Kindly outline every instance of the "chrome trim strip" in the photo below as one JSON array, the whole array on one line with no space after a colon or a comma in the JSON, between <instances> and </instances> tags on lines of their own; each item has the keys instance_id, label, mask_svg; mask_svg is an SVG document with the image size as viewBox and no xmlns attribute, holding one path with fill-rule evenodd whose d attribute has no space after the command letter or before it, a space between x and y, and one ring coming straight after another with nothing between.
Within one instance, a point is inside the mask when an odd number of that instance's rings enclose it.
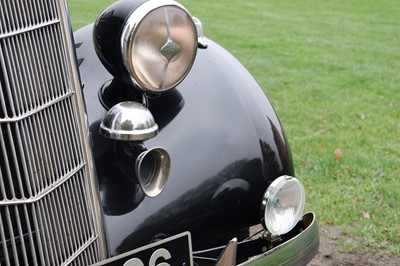
<instances>
[{"instance_id":1,"label":"chrome trim strip","mask_svg":"<svg viewBox=\"0 0 400 266\"><path fill-rule=\"evenodd\" d=\"M17 30L18 31L9 32L0 34L0 40L3 39L5 39L14 36L31 31L32 31L49 26L59 23L60 23L60 20L51 20L46 22L32 26Z\"/></svg>"},{"instance_id":2,"label":"chrome trim strip","mask_svg":"<svg viewBox=\"0 0 400 266\"><path fill-rule=\"evenodd\" d=\"M5 199L1 201L0 202L0 206L14 205L23 204L29 204L34 203L40 200L63 184L64 182L68 180L82 169L86 164L81 164L72 171L54 183L51 184L51 186L47 187L40 192L36 195L35 196L28 199L15 199L9 200Z\"/></svg>"},{"instance_id":3,"label":"chrome trim strip","mask_svg":"<svg viewBox=\"0 0 400 266\"><path fill-rule=\"evenodd\" d=\"M38 113L43 110L48 108L49 107L70 97L75 93L73 92L69 92L71 93L67 93L49 102L34 109L16 117L10 118L0 118L0 124L3 123L10 123L19 122L27 118L28 117Z\"/></svg>"},{"instance_id":4,"label":"chrome trim strip","mask_svg":"<svg viewBox=\"0 0 400 266\"><path fill-rule=\"evenodd\" d=\"M100 196L98 188L97 177L94 162L88 119L86 112L86 108L84 104L84 99L78 69L77 61L74 47L70 47L67 49L70 72L72 76L74 88L81 88L76 90L76 108L78 109L78 113L83 114L80 118L80 122L78 126L81 131L81 136L85 136L83 141L85 156L87 159L87 165L86 169L89 178L86 181L89 188L89 195L93 200L92 208L95 228L99 236L98 241L99 254L98 259L100 261L105 259L108 253L106 239L104 224L105 224L102 208L100 204ZM63 1L63 7L60 7L61 21L65 26L63 28L68 44L72 46L74 42L73 42L70 25L69 23L68 12L63 12L63 9L68 11L68 7L67 0Z\"/></svg>"}]
</instances>

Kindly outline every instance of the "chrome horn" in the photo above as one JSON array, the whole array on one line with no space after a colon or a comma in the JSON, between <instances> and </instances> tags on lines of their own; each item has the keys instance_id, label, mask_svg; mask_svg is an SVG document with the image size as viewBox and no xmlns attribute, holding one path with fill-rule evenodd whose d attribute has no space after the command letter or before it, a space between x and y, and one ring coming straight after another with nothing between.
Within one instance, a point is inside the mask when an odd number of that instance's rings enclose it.
<instances>
[{"instance_id":1,"label":"chrome horn","mask_svg":"<svg viewBox=\"0 0 400 266\"><path fill-rule=\"evenodd\" d=\"M165 149L158 147L148 150L143 152L137 157L135 165L135 169L136 175L142 190L149 197L155 197L160 194L164 187L167 181L170 169L170 157L168 153Z\"/></svg>"},{"instance_id":2,"label":"chrome horn","mask_svg":"<svg viewBox=\"0 0 400 266\"><path fill-rule=\"evenodd\" d=\"M161 193L165 186L169 175L171 162L169 154L164 148L157 147L147 150L143 144L143 141L154 137L158 134L158 127L150 111L144 106L136 102L127 101L117 104L110 109L102 120L99 131L103 136L116 141L115 146L115 150L119 166L128 177L136 176L138 182L145 195L149 197L155 197Z\"/></svg>"}]
</instances>

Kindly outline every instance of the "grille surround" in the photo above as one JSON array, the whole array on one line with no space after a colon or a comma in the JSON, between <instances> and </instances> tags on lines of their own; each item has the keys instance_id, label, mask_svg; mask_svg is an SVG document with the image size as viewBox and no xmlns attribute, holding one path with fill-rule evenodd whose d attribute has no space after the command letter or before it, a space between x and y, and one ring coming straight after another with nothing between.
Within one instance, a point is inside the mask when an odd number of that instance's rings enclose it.
<instances>
[{"instance_id":1,"label":"grille surround","mask_svg":"<svg viewBox=\"0 0 400 266\"><path fill-rule=\"evenodd\" d=\"M105 258L106 252L102 218L94 169L84 105L69 22L66 1L60 0L19 0L1 0L0 5L0 265L89 265Z\"/></svg>"}]
</instances>

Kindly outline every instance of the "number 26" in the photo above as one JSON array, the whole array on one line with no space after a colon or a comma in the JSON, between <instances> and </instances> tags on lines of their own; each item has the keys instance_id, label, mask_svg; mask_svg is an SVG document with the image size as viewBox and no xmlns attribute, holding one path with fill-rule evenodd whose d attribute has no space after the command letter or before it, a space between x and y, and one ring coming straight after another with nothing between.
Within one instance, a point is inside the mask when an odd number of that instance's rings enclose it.
<instances>
[{"instance_id":1,"label":"number 26","mask_svg":"<svg viewBox=\"0 0 400 266\"><path fill-rule=\"evenodd\" d=\"M162 257L166 260L167 260L171 258L171 255L169 251L163 248L157 250L151 255L148 266L169 266L171 265L165 262L156 265L157 258L158 259ZM145 266L145 265L140 259L136 258L131 258L133 259L130 259L123 264L123 266Z\"/></svg>"}]
</instances>

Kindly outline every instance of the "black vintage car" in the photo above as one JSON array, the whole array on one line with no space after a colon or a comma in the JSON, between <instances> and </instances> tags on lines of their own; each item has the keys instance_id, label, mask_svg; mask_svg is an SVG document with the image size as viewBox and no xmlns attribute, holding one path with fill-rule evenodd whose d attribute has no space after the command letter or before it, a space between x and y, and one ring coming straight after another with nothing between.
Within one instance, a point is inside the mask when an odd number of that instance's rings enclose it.
<instances>
[{"instance_id":1,"label":"black vintage car","mask_svg":"<svg viewBox=\"0 0 400 266\"><path fill-rule=\"evenodd\" d=\"M234 57L217 44L204 36L200 20L191 16L183 6L173 0L121 0L108 7L95 22L72 34L66 2L61 0L0 0L0 265L122 265L129 266L152 265L299 265L308 263L316 254L319 245L318 228L313 212L304 214L305 194L302 184L295 177L290 149L282 127L270 103L254 79ZM249 227L261 223L264 229L255 236L249 235Z\"/></svg>"}]
</instances>

